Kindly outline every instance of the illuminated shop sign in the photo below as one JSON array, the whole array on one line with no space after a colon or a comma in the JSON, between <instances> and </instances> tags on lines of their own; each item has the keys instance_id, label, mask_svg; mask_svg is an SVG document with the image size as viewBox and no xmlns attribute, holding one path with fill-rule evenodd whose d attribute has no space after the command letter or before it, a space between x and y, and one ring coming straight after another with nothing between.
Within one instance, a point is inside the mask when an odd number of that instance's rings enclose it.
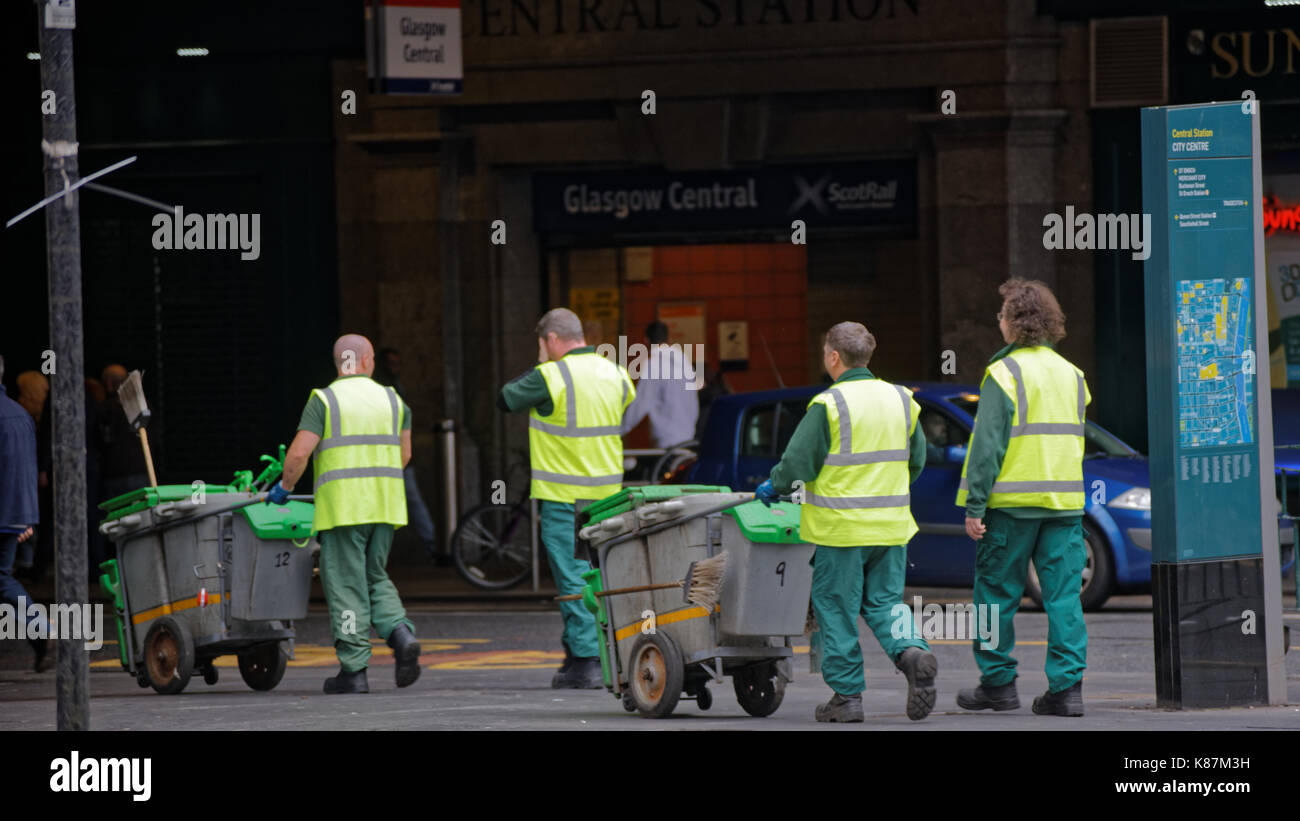
<instances>
[{"instance_id":1,"label":"illuminated shop sign","mask_svg":"<svg viewBox=\"0 0 1300 821\"><path fill-rule=\"evenodd\" d=\"M1263 222L1266 236L1270 236L1279 231L1300 233L1300 205L1290 205L1280 204L1276 197L1265 197L1263 203Z\"/></svg>"}]
</instances>

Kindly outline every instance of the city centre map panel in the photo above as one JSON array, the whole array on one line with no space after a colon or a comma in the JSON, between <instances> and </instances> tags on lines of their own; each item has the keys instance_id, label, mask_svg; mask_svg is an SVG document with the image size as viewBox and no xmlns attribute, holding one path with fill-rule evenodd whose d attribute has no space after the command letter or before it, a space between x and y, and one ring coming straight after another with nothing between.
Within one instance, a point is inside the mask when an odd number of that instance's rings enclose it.
<instances>
[{"instance_id":1,"label":"city centre map panel","mask_svg":"<svg viewBox=\"0 0 1300 821\"><path fill-rule=\"evenodd\" d=\"M1184 448L1245 444L1254 442L1253 383L1256 371L1252 344L1250 280L1246 278L1178 280L1176 296L1178 311L1177 334L1178 389L1180 446Z\"/></svg>"}]
</instances>

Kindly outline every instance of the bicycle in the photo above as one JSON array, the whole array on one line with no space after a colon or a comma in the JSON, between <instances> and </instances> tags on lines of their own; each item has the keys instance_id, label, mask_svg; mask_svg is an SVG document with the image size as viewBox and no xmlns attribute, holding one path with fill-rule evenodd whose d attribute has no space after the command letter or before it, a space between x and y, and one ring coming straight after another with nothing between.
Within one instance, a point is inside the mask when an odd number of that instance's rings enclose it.
<instances>
[{"instance_id":1,"label":"bicycle","mask_svg":"<svg viewBox=\"0 0 1300 821\"><path fill-rule=\"evenodd\" d=\"M529 496L526 490L521 498L511 504L486 503L476 506L462 516L451 538L450 550L454 565L459 575L472 585L485 590L505 590L514 587L532 574L532 559L533 523Z\"/></svg>"},{"instance_id":2,"label":"bicycle","mask_svg":"<svg viewBox=\"0 0 1300 821\"><path fill-rule=\"evenodd\" d=\"M504 590L512 588L531 576L532 568L533 522L529 496L526 492L518 501L507 504L489 502L476 506L462 516L451 538L450 549L454 565L459 575L473 586L486 590ZM691 448L699 444L694 440L663 450L661 455L656 448L642 455L657 455L658 459L650 473L652 485L666 481L682 481L680 468L689 464L697 455Z\"/></svg>"}]
</instances>

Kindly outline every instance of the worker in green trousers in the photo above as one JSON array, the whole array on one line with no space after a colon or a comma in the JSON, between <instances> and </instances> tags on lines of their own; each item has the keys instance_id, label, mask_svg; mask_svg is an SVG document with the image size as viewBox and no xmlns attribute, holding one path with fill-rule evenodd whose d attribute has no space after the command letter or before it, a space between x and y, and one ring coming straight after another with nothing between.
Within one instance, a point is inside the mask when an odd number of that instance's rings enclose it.
<instances>
[{"instance_id":1,"label":"worker in green trousers","mask_svg":"<svg viewBox=\"0 0 1300 821\"><path fill-rule=\"evenodd\" d=\"M1082 679L1086 664L1087 634L1079 596L1086 553L1081 527L1085 500L1082 468L1086 406L1091 398L1083 373L1050 347L1064 337L1064 316L1052 292L1042 282L1011 279L999 288L1004 301L997 320L1006 346L990 361L980 388L979 406L955 503L965 508L967 535L977 542L973 600L978 609L996 608L999 642L991 648L977 638L972 645L981 676L979 686L959 691L957 702L963 709L1004 711L1019 708L1013 620L1024 592L1030 560L1035 564L1049 625L1046 670L1049 690L1032 702L1035 715L1083 716Z\"/></svg>"},{"instance_id":2,"label":"worker in green trousers","mask_svg":"<svg viewBox=\"0 0 1300 821\"><path fill-rule=\"evenodd\" d=\"M574 504L543 500L538 503L541 535L558 591L580 592L586 584L582 574L591 569L590 563L574 556ZM562 642L574 658L599 658L598 635L594 616L581 600L559 602L563 623Z\"/></svg>"},{"instance_id":3,"label":"worker in green trousers","mask_svg":"<svg viewBox=\"0 0 1300 821\"><path fill-rule=\"evenodd\" d=\"M636 394L627 370L607 359L586 343L581 319L569 309L557 308L547 312L536 325L539 363L502 387L497 404L502 411L529 414L530 497L538 502L542 538L554 580L561 595L580 593L585 585L582 574L591 569L588 560L575 556L575 504L579 499L598 500L621 491L623 474L622 420ZM550 682L554 689L595 689L604 688L595 618L580 601L562 602L564 661Z\"/></svg>"},{"instance_id":4,"label":"worker in green trousers","mask_svg":"<svg viewBox=\"0 0 1300 821\"><path fill-rule=\"evenodd\" d=\"M403 469L411 458L411 411L391 387L384 387L370 379L375 364L372 344L362 335L345 335L336 341L333 354L338 376L327 388L314 390L304 409L297 433L286 454L282 479L268 491L268 504L284 504L311 456L314 470L314 530L321 545L319 564L340 672L324 682L324 693L368 693L367 667L371 654L369 636L371 628L393 649L397 687L409 686L418 679L420 646L386 567L395 529L407 523Z\"/></svg>"},{"instance_id":5,"label":"worker in green trousers","mask_svg":"<svg viewBox=\"0 0 1300 821\"><path fill-rule=\"evenodd\" d=\"M875 337L860 323L842 322L829 329L823 349L823 363L835 384L813 398L771 477L757 488L755 495L767 505L791 491L802 502L800 528L802 540L816 545L813 561L812 605L821 636L823 678L834 692L829 702L816 708L815 719L821 722L863 722L862 692L866 687L857 620L861 614L891 660L908 679L907 714L913 720L925 719L935 704L937 663L926 642L909 629L895 636L895 609L901 602L905 581L907 543L918 530L910 511L910 486L919 476L926 460L926 441L918 422L920 408L907 389L876 378L866 367L876 346Z\"/></svg>"}]
</instances>

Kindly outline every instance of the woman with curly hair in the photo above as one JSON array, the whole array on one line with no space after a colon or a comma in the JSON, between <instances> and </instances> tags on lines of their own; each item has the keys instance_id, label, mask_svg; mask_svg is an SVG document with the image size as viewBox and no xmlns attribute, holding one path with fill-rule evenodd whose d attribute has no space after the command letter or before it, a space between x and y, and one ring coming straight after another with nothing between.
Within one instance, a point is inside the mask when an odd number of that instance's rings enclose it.
<instances>
[{"instance_id":1,"label":"woman with curly hair","mask_svg":"<svg viewBox=\"0 0 1300 821\"><path fill-rule=\"evenodd\" d=\"M1081 575L1086 560L1081 519L1085 502L1082 469L1085 411L1091 397L1082 371L1054 351L1052 346L1065 336L1064 315L1054 295L1043 282L1015 278L999 287L1004 303L997 317L1006 346L991 359L981 385L979 407L955 504L966 507L966 534L978 542L973 601L999 621L1000 644L989 648L976 641L973 651L982 676L977 687L960 691L956 701L963 709L1004 711L1018 708L1013 620L1025 588L1029 562L1032 558L1040 581L1049 627L1046 669L1049 691L1033 700L1032 711L1039 715L1083 716L1081 681L1086 664L1087 637L1080 598Z\"/></svg>"}]
</instances>

